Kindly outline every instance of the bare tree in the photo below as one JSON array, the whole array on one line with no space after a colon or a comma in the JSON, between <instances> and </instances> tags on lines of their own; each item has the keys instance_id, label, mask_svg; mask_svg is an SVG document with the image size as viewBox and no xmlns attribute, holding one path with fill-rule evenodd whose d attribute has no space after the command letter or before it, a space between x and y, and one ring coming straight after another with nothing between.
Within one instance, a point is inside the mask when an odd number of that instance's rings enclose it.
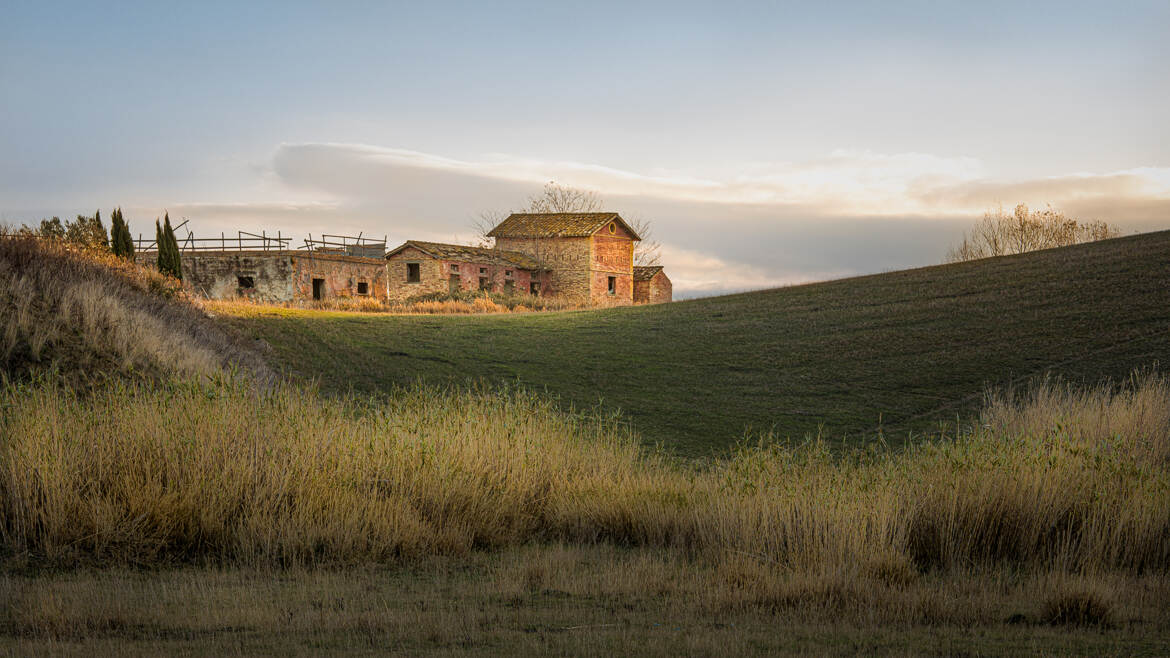
<instances>
[{"instance_id":1,"label":"bare tree","mask_svg":"<svg viewBox=\"0 0 1170 658\"><path fill-rule=\"evenodd\" d=\"M493 210L486 210L479 213L477 217L472 220L471 226L475 233L474 241L475 246L487 248L491 248L494 244L494 238L487 236L490 231L507 217L507 213Z\"/></svg>"},{"instance_id":2,"label":"bare tree","mask_svg":"<svg viewBox=\"0 0 1170 658\"><path fill-rule=\"evenodd\" d=\"M573 213L596 212L602 211L604 203L600 196L595 192L561 185L553 181L546 183L541 193L529 197L527 205L522 212L539 213Z\"/></svg>"},{"instance_id":3,"label":"bare tree","mask_svg":"<svg viewBox=\"0 0 1170 658\"><path fill-rule=\"evenodd\" d=\"M534 213L582 213L603 211L605 203L600 195L593 191L565 186L550 180L543 188L540 193L530 196L525 205L519 212ZM661 244L653 238L651 222L640 216L632 215L625 218L632 229L643 239L635 246L634 265L659 265ZM476 235L475 241L478 246L491 247L495 241L486 235L510 213L494 211L483 211L471 223Z\"/></svg>"},{"instance_id":4,"label":"bare tree","mask_svg":"<svg viewBox=\"0 0 1170 658\"><path fill-rule=\"evenodd\" d=\"M947 262L956 262L1003 255L1014 254L1117 237L1121 234L1118 228L1102 221L1090 221L1080 222L1049 206L1039 211L1031 211L1026 204L1018 204L1012 213L1007 213L1001 206L994 210L985 212L982 218L969 233L965 233L961 242L950 249L947 256Z\"/></svg>"},{"instance_id":5,"label":"bare tree","mask_svg":"<svg viewBox=\"0 0 1170 658\"><path fill-rule=\"evenodd\" d=\"M634 231L642 240L635 245L634 252L634 266L652 266L660 264L661 243L654 237L651 222L640 215L632 215L625 218Z\"/></svg>"}]
</instances>

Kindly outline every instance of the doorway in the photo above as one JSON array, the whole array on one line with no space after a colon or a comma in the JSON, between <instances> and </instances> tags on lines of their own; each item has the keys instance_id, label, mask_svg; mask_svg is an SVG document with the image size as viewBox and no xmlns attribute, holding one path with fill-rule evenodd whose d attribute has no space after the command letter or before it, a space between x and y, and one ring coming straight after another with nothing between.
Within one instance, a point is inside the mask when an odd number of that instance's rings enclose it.
<instances>
[{"instance_id":1,"label":"doorway","mask_svg":"<svg viewBox=\"0 0 1170 658\"><path fill-rule=\"evenodd\" d=\"M319 279L316 278L312 279L313 297L314 300L322 300L325 293L325 283L324 279Z\"/></svg>"}]
</instances>

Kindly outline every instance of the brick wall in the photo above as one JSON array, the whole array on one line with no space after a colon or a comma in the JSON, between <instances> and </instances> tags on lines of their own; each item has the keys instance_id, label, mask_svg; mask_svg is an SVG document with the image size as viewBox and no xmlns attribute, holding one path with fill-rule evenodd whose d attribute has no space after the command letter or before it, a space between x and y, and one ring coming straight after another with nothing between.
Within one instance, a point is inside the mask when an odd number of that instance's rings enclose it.
<instances>
[{"instance_id":1,"label":"brick wall","mask_svg":"<svg viewBox=\"0 0 1170 658\"><path fill-rule=\"evenodd\" d=\"M631 236L615 223L613 234L609 232L608 227L604 227L592 237L591 280L591 301L596 304L606 306L628 305L633 303L633 242ZM609 277L614 277L615 289L614 294L609 294Z\"/></svg>"},{"instance_id":2,"label":"brick wall","mask_svg":"<svg viewBox=\"0 0 1170 658\"><path fill-rule=\"evenodd\" d=\"M635 281L633 294L635 304L652 303L666 303L672 301L672 283L664 272L660 271L647 281Z\"/></svg>"},{"instance_id":3,"label":"brick wall","mask_svg":"<svg viewBox=\"0 0 1170 658\"><path fill-rule=\"evenodd\" d=\"M339 255L303 253L293 256L293 263L296 269L293 282L296 299L312 300L314 296L313 284L314 278L323 281L323 299L338 297L369 297L385 301L387 297L386 270L383 258L365 258ZM359 294L359 283L366 283L366 294Z\"/></svg>"}]
</instances>

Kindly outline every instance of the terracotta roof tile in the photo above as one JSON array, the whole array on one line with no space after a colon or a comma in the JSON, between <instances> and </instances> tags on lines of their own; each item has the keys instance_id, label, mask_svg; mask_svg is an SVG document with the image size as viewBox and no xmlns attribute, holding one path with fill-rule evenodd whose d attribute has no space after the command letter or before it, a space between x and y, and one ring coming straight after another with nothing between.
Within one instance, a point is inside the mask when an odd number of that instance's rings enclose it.
<instances>
[{"instance_id":1,"label":"terracotta roof tile","mask_svg":"<svg viewBox=\"0 0 1170 658\"><path fill-rule=\"evenodd\" d=\"M410 240L386 254L387 259L409 247L414 247L440 260L458 261L478 264L512 266L518 269L535 270L542 269L538 261L527 255L517 252L470 246Z\"/></svg>"},{"instance_id":2,"label":"terracotta roof tile","mask_svg":"<svg viewBox=\"0 0 1170 658\"><path fill-rule=\"evenodd\" d=\"M611 221L617 221L637 240L641 239L636 233L617 213L607 212L603 213L513 213L488 233L488 237L586 237L591 236Z\"/></svg>"},{"instance_id":3,"label":"terracotta roof tile","mask_svg":"<svg viewBox=\"0 0 1170 658\"><path fill-rule=\"evenodd\" d=\"M636 281L649 281L657 274L663 270L663 266L633 266L633 279Z\"/></svg>"}]
</instances>

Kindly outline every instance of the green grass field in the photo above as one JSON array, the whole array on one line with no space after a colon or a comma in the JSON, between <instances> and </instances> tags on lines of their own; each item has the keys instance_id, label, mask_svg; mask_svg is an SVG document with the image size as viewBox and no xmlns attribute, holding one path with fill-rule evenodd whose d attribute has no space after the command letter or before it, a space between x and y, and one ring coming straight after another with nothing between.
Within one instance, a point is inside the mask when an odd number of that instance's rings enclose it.
<instances>
[{"instance_id":1,"label":"green grass field","mask_svg":"<svg viewBox=\"0 0 1170 658\"><path fill-rule=\"evenodd\" d=\"M567 406L619 408L645 440L690 456L718 454L751 431L799 439L819 431L835 440L859 441L874 437L881 426L888 442L897 443L974 413L986 388L1053 372L1079 382L1125 377L1132 369L1170 359L1170 231L1042 252L648 307L562 313L479 316L385 316L258 308L233 311L232 323L273 346L273 362L298 375L318 379L324 392L374 392L418 380L442 383L478 380L513 382L558 396Z\"/></svg>"}]
</instances>

